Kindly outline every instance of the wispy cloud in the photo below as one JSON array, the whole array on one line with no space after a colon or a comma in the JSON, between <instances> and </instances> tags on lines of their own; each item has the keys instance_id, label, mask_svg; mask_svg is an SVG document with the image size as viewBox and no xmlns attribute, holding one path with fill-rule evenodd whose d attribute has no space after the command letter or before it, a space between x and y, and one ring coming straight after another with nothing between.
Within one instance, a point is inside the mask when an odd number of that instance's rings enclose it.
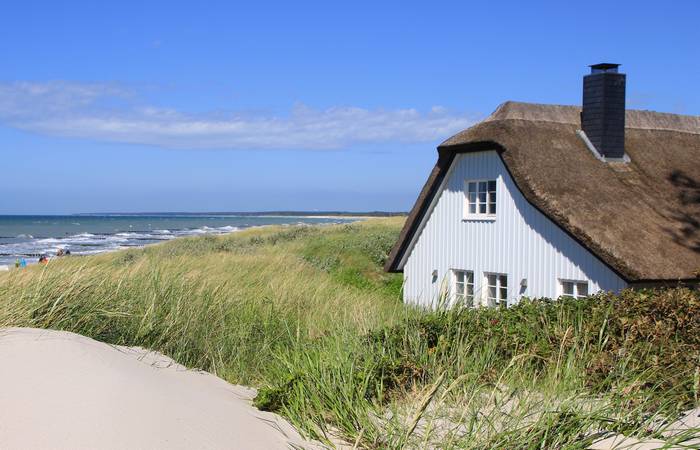
<instances>
[{"instance_id":1,"label":"wispy cloud","mask_svg":"<svg viewBox=\"0 0 700 450\"><path fill-rule=\"evenodd\" d=\"M31 82L0 83L0 122L8 126L47 135L183 149L306 149L313 150L336 149L364 143L408 143L432 141L448 136L474 122L468 114L454 114L440 107L434 107L425 113L413 109L367 109L356 107L334 107L321 110L298 104L286 115L270 115L235 112L211 114L188 114L187 112L139 104L137 94L118 85L106 84L85 84L62 82L35 83Z\"/></svg>"}]
</instances>

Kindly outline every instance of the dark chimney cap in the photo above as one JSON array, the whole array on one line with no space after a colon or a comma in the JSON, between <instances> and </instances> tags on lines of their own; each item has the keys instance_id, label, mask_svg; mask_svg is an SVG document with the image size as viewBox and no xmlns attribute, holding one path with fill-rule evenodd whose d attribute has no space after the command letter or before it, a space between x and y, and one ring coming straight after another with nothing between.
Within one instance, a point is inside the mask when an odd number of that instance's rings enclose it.
<instances>
[{"instance_id":1,"label":"dark chimney cap","mask_svg":"<svg viewBox=\"0 0 700 450\"><path fill-rule=\"evenodd\" d=\"M605 72L616 73L618 72L618 68L621 64L607 63L600 63L598 64L590 65L592 74Z\"/></svg>"}]
</instances>

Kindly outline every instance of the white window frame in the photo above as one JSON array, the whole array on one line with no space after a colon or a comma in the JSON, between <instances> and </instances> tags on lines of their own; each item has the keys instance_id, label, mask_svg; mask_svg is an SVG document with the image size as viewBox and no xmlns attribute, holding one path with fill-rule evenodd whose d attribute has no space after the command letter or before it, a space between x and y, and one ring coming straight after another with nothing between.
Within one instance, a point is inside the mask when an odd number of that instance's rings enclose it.
<instances>
[{"instance_id":1,"label":"white window frame","mask_svg":"<svg viewBox=\"0 0 700 450\"><path fill-rule=\"evenodd\" d=\"M470 270L456 269L451 269L452 278L451 291L455 302L461 302L466 306L471 307L475 307L475 294L474 296L475 288L475 283L474 272ZM458 274L464 274L464 280L461 284L458 280ZM459 294L459 285L462 284L463 286L462 294ZM469 275L471 275L471 284L468 280ZM469 290L471 286L471 294L468 294ZM462 300L458 297L462 295Z\"/></svg>"},{"instance_id":2,"label":"white window frame","mask_svg":"<svg viewBox=\"0 0 700 450\"><path fill-rule=\"evenodd\" d=\"M562 297L574 298L575 299L584 298L590 296L590 284L588 280L560 279L558 284L559 296ZM572 294L565 294L564 283L572 283ZM580 285L585 285L585 294L581 294Z\"/></svg>"},{"instance_id":3,"label":"white window frame","mask_svg":"<svg viewBox=\"0 0 700 450\"><path fill-rule=\"evenodd\" d=\"M493 221L495 220L499 209L498 204L499 193L498 182L498 178L492 179L466 179L464 182L464 215L463 213L464 220L482 220ZM479 208L482 204L479 197L479 183L487 183L486 198L486 212L484 213L479 212ZM476 183L476 196L475 213L470 213L469 186L470 183ZM495 183L495 190L490 191L487 184L491 182ZM495 211L494 213L490 213L490 205L493 204ZM492 203L490 199L490 195L492 191L495 197Z\"/></svg>"},{"instance_id":4,"label":"white window frame","mask_svg":"<svg viewBox=\"0 0 700 450\"><path fill-rule=\"evenodd\" d=\"M484 272L483 277L483 296L485 305L494 307L499 306L508 306L509 302L509 282L507 273L488 272ZM491 286L495 288L496 297L492 297L489 295ZM496 285L492 285L489 281L489 276L494 276L496 281ZM505 277L505 287L502 283L502 277ZM505 295L503 295L502 289L505 289Z\"/></svg>"}]
</instances>

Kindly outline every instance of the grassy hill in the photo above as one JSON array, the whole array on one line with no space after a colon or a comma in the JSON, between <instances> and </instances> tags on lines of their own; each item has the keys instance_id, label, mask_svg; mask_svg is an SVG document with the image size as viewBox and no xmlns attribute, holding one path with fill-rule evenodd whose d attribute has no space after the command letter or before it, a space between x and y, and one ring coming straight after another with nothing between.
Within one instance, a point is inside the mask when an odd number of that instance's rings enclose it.
<instances>
[{"instance_id":1,"label":"grassy hill","mask_svg":"<svg viewBox=\"0 0 700 450\"><path fill-rule=\"evenodd\" d=\"M585 448L598 438L596 429L645 438L664 437L665 427L679 412L698 405L700 393L700 295L687 290L624 292L619 296L601 295L578 301L528 301L507 310L445 310L426 313L400 303L401 276L380 270L404 219L388 218L334 226L265 227L223 236L183 238L160 245L85 258L73 257L0 275L0 326L27 326L69 330L107 342L156 349L189 366L211 371L231 382L259 387L258 407L280 412L311 436L328 441L338 437L364 448ZM678 442L700 434L700 429L676 435Z\"/></svg>"}]
</instances>

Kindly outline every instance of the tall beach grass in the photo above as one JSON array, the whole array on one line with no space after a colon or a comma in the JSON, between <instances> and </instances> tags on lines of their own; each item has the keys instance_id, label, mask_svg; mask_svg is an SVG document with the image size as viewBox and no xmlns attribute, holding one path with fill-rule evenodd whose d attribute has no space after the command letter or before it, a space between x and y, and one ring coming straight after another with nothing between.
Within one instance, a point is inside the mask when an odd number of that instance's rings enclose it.
<instances>
[{"instance_id":1,"label":"tall beach grass","mask_svg":"<svg viewBox=\"0 0 700 450\"><path fill-rule=\"evenodd\" d=\"M178 239L165 244L84 258L69 258L0 275L0 326L26 326L67 330L119 345L136 345L160 351L186 365L211 371L231 382L258 386L257 406L283 414L308 435L330 444L339 441L361 448L586 448L610 433L687 444L700 436L700 430L669 430L669 425L685 410L698 406L700 391L700 298L697 292L681 289L601 295L582 300L532 300L506 310L452 308L424 311L401 304L401 276L380 270L402 224L401 217L334 226L265 227L228 235Z\"/></svg>"}]
</instances>

